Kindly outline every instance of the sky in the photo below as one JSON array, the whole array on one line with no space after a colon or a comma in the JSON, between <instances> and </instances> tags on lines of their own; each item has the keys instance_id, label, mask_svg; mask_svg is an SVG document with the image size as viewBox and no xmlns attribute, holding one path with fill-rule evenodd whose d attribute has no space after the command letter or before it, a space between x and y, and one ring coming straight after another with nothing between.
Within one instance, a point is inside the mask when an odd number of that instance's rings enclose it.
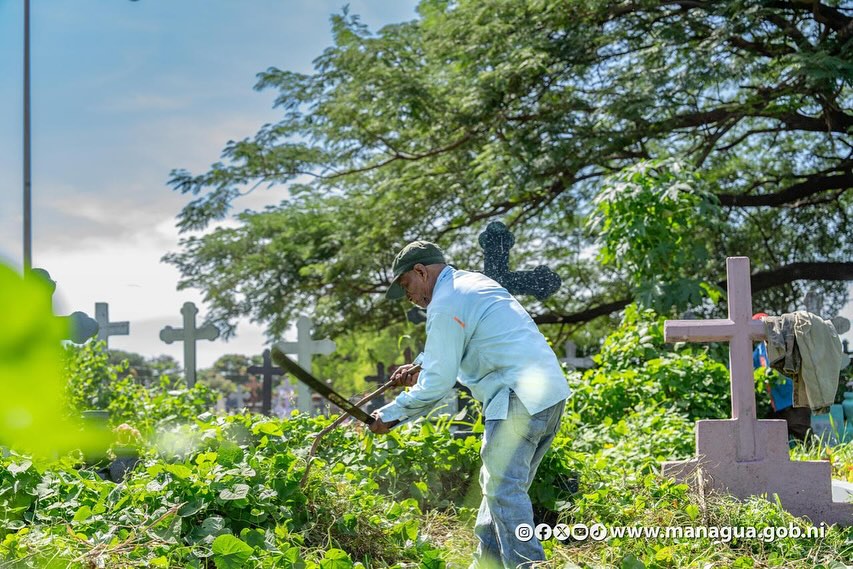
<instances>
[{"instance_id":1,"label":"sky","mask_svg":"<svg viewBox=\"0 0 853 569\"><path fill-rule=\"evenodd\" d=\"M206 314L200 290L177 291L178 269L159 261L165 253L179 250L175 216L189 200L166 186L170 171L181 167L200 174L218 160L226 142L252 135L265 123L278 120L279 112L272 108L275 91L254 92L257 73L272 67L310 73L313 59L332 43L329 16L340 12L345 3L373 30L416 17L413 0L180 0L31 0L32 210L33 266L46 269L57 283L54 306L57 315L80 310L93 317L95 302L108 302L110 321L130 321L130 336L111 336L110 347L152 357L164 353L183 361L181 343L164 344L158 332L167 325L182 327L181 305L190 300L199 308L199 324ZM19 270L23 267L23 163L23 0L0 0L0 260ZM198 368L208 367L225 353L259 354L265 347L262 327L239 320L235 339L198 342ZM286 196L286 187L257 191L235 202L234 212L277 203Z\"/></svg>"},{"instance_id":2,"label":"sky","mask_svg":"<svg viewBox=\"0 0 853 569\"><path fill-rule=\"evenodd\" d=\"M206 312L199 290L177 291L178 269L159 260L165 253L179 250L175 216L189 200L166 186L170 171L179 167L201 174L217 161L226 142L254 134L262 124L278 120L279 112L272 108L275 91L253 91L257 73L271 67L310 73L313 61L331 42L329 15L342 11L343 0L31 0L32 97L33 266L47 269L56 282L55 309L58 315L80 310L94 317L95 302L108 302L111 321L130 321L130 336L111 336L110 347L153 357L165 353L183 361L181 343L164 344L158 334L164 326L182 327L181 306L186 301L196 302L201 323ZM23 0L0 0L0 261L22 268L22 172ZM258 354L266 347L261 326L239 320L235 339L198 342L198 368L208 367L226 353ZM415 17L415 0L351 0L348 5L372 29ZM236 202L234 211L263 208L286 197L286 188L256 191ZM841 313L853 320L853 303ZM295 340L295 329L286 339Z\"/></svg>"}]
</instances>

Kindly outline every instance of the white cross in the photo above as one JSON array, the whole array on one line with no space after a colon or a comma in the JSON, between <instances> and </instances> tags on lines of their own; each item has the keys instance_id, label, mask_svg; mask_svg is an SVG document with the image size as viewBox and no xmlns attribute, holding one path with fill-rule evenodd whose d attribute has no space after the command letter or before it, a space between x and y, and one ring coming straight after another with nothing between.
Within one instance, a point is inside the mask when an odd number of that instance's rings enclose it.
<instances>
[{"instance_id":1,"label":"white cross","mask_svg":"<svg viewBox=\"0 0 853 569\"><path fill-rule=\"evenodd\" d=\"M737 461L748 461L757 459L755 386L753 375L753 341L765 339L764 325L761 321L752 319L751 289L749 259L745 257L732 257L727 259L728 320L669 320L665 322L664 331L665 342L691 341L696 342L729 341L732 417L737 421Z\"/></svg>"},{"instance_id":2,"label":"white cross","mask_svg":"<svg viewBox=\"0 0 853 569\"><path fill-rule=\"evenodd\" d=\"M219 330L211 324L196 329L195 320L198 310L192 302L185 302L181 310L184 326L178 329L168 326L161 330L159 335L161 340L168 344L177 341L184 341L184 361L185 375L188 387L193 387L196 379L196 340L203 339L212 341L219 337Z\"/></svg>"},{"instance_id":3,"label":"white cross","mask_svg":"<svg viewBox=\"0 0 853 569\"><path fill-rule=\"evenodd\" d=\"M308 372L312 374L312 355L317 354L328 355L334 351L336 346L335 342L329 339L313 340L312 335L314 325L311 319L303 315L297 321L297 342L280 342L276 345L286 354L297 354L297 363ZM311 413L313 408L310 389L301 382L296 385L297 401L297 407L300 412Z\"/></svg>"},{"instance_id":4,"label":"white cross","mask_svg":"<svg viewBox=\"0 0 853 569\"><path fill-rule=\"evenodd\" d=\"M104 341L108 350L109 336L114 335L129 335L129 322L125 321L121 322L109 322L108 307L108 303L95 303L95 319L98 323L99 327L98 336L98 341Z\"/></svg>"},{"instance_id":5,"label":"white cross","mask_svg":"<svg viewBox=\"0 0 853 569\"><path fill-rule=\"evenodd\" d=\"M567 341L565 344L565 351L566 357L560 360L562 362L566 364L569 369L588 369L594 367L595 364L592 358L587 357L581 358L576 358L576 345L571 341Z\"/></svg>"}]
</instances>

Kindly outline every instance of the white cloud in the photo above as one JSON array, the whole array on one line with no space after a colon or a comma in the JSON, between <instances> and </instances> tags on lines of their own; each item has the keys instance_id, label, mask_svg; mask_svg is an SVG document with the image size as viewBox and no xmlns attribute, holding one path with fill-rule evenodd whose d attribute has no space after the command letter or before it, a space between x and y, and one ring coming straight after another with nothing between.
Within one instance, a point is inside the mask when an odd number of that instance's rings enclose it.
<instances>
[{"instance_id":1,"label":"white cloud","mask_svg":"<svg viewBox=\"0 0 853 569\"><path fill-rule=\"evenodd\" d=\"M167 96L156 94L147 94L141 93L128 97L110 101L105 104L100 106L101 110L106 112L127 113L149 111L174 111L188 108L192 104L192 99L188 97L183 97Z\"/></svg>"},{"instance_id":2,"label":"white cloud","mask_svg":"<svg viewBox=\"0 0 853 569\"><path fill-rule=\"evenodd\" d=\"M46 268L57 283L57 291L54 297L56 314L68 314L79 309L93 317L95 302L108 302L110 321L130 321L130 335L111 337L110 347L139 353L150 357L167 353L182 362L184 348L178 343L167 345L159 339L159 331L167 325L179 328L182 324L180 310L184 302L193 301L199 309L198 322L203 322L206 312L200 291L193 289L176 291L179 274L175 267L161 262L164 241L177 242L177 232L169 219L153 226L154 239L144 240L141 232L121 242L114 242L72 251L55 250L41 255L36 266ZM197 362L200 368L210 366L220 356L229 353L260 354L265 348L263 328L242 318L237 323L237 336L226 342L220 339L213 342L203 341L198 342Z\"/></svg>"}]
</instances>

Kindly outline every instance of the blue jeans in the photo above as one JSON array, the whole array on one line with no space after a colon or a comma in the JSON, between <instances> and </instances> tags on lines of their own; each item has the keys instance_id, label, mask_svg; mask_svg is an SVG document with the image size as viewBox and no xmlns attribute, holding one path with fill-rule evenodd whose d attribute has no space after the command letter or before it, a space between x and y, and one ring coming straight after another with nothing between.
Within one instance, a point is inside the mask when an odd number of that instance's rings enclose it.
<instances>
[{"instance_id":1,"label":"blue jeans","mask_svg":"<svg viewBox=\"0 0 853 569\"><path fill-rule=\"evenodd\" d=\"M480 474L480 480L483 496L474 530L480 542L470 569L482 569L498 567L513 569L526 563L545 560L543 547L535 536L526 542L516 538L515 530L518 525L524 523L535 527L531 502L528 491L542 458L550 446L558 429L565 404L565 400L531 416L516 395L511 392L506 420L486 420L484 436L480 454L483 462Z\"/></svg>"}]
</instances>

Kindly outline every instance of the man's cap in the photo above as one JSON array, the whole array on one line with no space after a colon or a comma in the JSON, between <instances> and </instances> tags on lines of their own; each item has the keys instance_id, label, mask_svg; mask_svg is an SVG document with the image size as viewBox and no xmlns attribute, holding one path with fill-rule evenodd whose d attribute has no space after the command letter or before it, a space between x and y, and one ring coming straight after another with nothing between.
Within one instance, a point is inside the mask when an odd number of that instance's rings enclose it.
<instances>
[{"instance_id":1,"label":"man's cap","mask_svg":"<svg viewBox=\"0 0 853 569\"><path fill-rule=\"evenodd\" d=\"M399 283L400 277L405 273L413 269L416 264L428 265L433 264L446 263L444 255L440 248L433 243L426 241L415 241L406 245L396 256L392 265L393 279L391 284L385 294L385 297L390 300L402 299L405 295L405 291Z\"/></svg>"},{"instance_id":2,"label":"man's cap","mask_svg":"<svg viewBox=\"0 0 853 569\"><path fill-rule=\"evenodd\" d=\"M759 312L755 314L752 317L753 320L760 320L768 317L768 314L763 312Z\"/></svg>"}]
</instances>

